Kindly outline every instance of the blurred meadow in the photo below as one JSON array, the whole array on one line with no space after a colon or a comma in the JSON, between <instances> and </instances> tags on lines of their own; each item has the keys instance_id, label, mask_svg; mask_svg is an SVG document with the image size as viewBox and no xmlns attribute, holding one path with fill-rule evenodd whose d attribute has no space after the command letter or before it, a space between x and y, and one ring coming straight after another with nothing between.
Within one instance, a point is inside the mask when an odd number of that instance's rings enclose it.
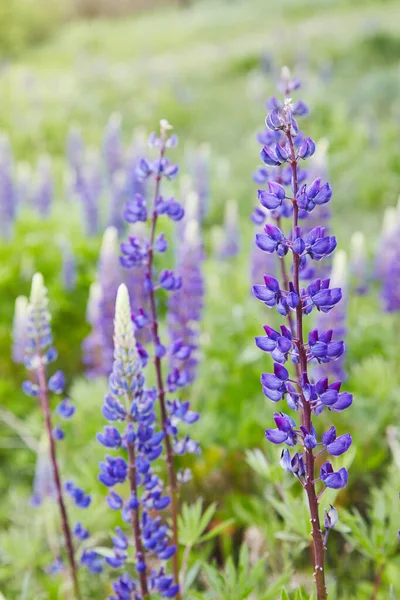
<instances>
[{"instance_id":1,"label":"blurred meadow","mask_svg":"<svg viewBox=\"0 0 400 600\"><path fill-rule=\"evenodd\" d=\"M255 229L249 217L258 198L252 175L260 163L256 133L263 128L266 99L274 93L281 66L287 64L302 82L301 97L312 107L301 128L327 148L327 168L333 191L332 230L352 263L351 235L362 231L366 241L366 293L358 294L350 273L348 289L346 351L347 389L355 395L351 410L333 416L337 429L352 433L354 445L339 465L349 466L349 484L334 501L341 518L328 543L327 574L330 598L341 600L393 600L400 597L400 557L398 538L400 507L400 311L383 311L381 284L374 274L377 252L385 253L380 232L385 208L396 206L400 191L400 3L388 0L248 0L139 3L80 0L65 5L47 0L12 0L0 4L0 162L7 160L21 197L12 227L0 240L0 530L0 598L33 600L67 598L60 576L45 574L57 536L57 508L50 500L37 508L30 504L41 445L42 417L20 388L26 376L24 366L12 362L11 337L15 297L29 294L31 275L40 270L48 287L55 343L77 413L59 450L65 480L71 475L93 495L87 523L97 544L104 546L118 520L106 508L104 487L97 481L98 463L105 453L94 437L104 424L101 409L107 384L106 377L86 378L81 344L91 331L85 315L90 286L96 275L102 235L107 225L114 191L106 176L102 150L107 129L115 123L128 157L146 146L143 141L166 117L180 140L173 157L180 166L180 176L172 186L177 197L184 195L190 176L195 183L200 156L202 168L198 183L207 187L208 209L202 224L206 294L200 340L201 358L197 380L184 392L202 417L192 428L203 454L181 461L193 469L193 479L181 494L187 503L203 497L205 506L216 503L207 531L229 519L222 531L198 546L189 557L192 580L184 599L274 600L282 598L312 598L308 560L309 517L301 492L279 466L280 448L264 443L264 431L272 422L273 407L262 394L259 374L271 368L271 358L254 347L254 338L266 323L276 327L281 320L251 295L251 255ZM99 213L93 235L89 235L80 203L68 193L69 173L66 146L70 131L79 129L94 172L99 176ZM227 224L225 213L232 200L238 203L237 254L225 258L217 250ZM44 217L31 200L40 182L40 165L51 163L55 197ZM105 598L109 592L107 573L97 576L82 574L84 598ZM76 264L73 285L65 283L68 255ZM333 502L336 494L330 489L323 505ZM209 566L215 560L222 576ZM250 557L240 548L245 539ZM328 428L330 421L324 414L320 419Z\"/></svg>"}]
</instances>

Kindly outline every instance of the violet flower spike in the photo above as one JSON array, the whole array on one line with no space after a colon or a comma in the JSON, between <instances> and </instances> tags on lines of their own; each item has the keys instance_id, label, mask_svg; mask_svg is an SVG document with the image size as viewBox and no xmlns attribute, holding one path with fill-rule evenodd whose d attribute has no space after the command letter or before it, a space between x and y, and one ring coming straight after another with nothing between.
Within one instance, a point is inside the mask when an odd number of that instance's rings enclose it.
<instances>
[{"instance_id":1,"label":"violet flower spike","mask_svg":"<svg viewBox=\"0 0 400 600\"><path fill-rule=\"evenodd\" d=\"M14 164L11 146L8 138L4 133L0 137L0 236L9 239L12 235L14 223L17 215L17 191L14 179Z\"/></svg>"},{"instance_id":2,"label":"violet flower spike","mask_svg":"<svg viewBox=\"0 0 400 600\"><path fill-rule=\"evenodd\" d=\"M152 463L162 454L164 433L155 428L155 390L144 390L143 363L137 349L128 291L124 283L118 289L115 311L114 358L113 370L109 378L109 392L104 399L103 414L112 425L106 426L103 432L97 433L97 440L109 451L127 452L127 458L107 454L104 461L100 463L99 481L110 490L106 501L112 510L121 510L123 520L130 523L135 544L135 564L139 582L130 579L133 589L140 589L141 598L146 599L154 592L160 592L163 597L176 597L177 589L171 578L166 586L164 571L164 562L176 554L177 548L169 543L168 528L158 516L150 516L150 512L161 511L170 505L171 497L164 494L163 484L152 468ZM117 527L113 538L114 556L106 558L106 563L113 568L123 568L128 558L129 548L127 535L121 527ZM126 481L129 482L130 497L125 500L111 488ZM160 569L150 571L148 561L149 552L162 562ZM118 595L121 584L121 578L114 583L114 589ZM121 431L118 423L124 423ZM122 579L129 575L124 573Z\"/></svg>"},{"instance_id":3,"label":"violet flower spike","mask_svg":"<svg viewBox=\"0 0 400 600\"><path fill-rule=\"evenodd\" d=\"M88 306L87 319L92 327L92 331L84 341L82 347L84 356L83 360L87 368L86 374L90 377L101 375L109 375L112 369L113 361L113 354L114 308L118 287L122 281L122 272L120 267L118 249L118 231L113 227L108 227L104 233L100 253L98 268L98 282L91 287Z\"/></svg>"},{"instance_id":4,"label":"violet flower spike","mask_svg":"<svg viewBox=\"0 0 400 600\"><path fill-rule=\"evenodd\" d=\"M309 270L310 263L323 261L330 257L336 248L336 240L317 221L312 228L302 228L299 220L330 201L332 194L331 186L318 177L309 184L302 164L316 152L315 142L300 132L295 118L309 112L303 102L294 103L286 96L299 87L299 82L291 77L288 68L283 68L280 86L286 97L281 104L275 97L269 103L269 113L266 119L267 130L260 138L264 146L260 157L267 166L263 175L259 172L257 178L260 183L266 183L266 190L258 190L258 198L262 208L256 212L258 224L263 222L262 213L267 209L276 223L266 225L264 231L256 235L256 246L267 255L276 254L281 264L281 282L270 274L264 274L264 282L253 286L253 294L267 306L276 308L281 315L287 317L287 326L282 324L280 332L265 325L266 336L256 337L256 344L263 351L271 354L275 362L273 373L263 373L261 377L262 391L272 402L279 403L286 398L289 408L299 413L298 425L293 417L283 412L276 412L274 418L276 427L265 431L266 438L274 444L285 444L290 447L300 444L303 451L292 456L288 450L282 450L281 464L284 469L296 476L306 492L310 511L314 552L314 578L318 600L327 600L327 591L325 581L325 556L327 533L323 538L319 512L319 500L324 488L340 489L348 483L348 472L343 466L335 472L330 462L326 462L317 474L315 464L316 454L324 452L338 457L348 450L352 442L350 434L337 435L334 427L319 437L312 421L325 409L338 413L352 404L352 395L341 391L341 381L329 382L328 377L322 377L315 383L310 383L308 376L309 363L313 361L324 368L344 355L343 328L327 327L312 330L306 340L303 331L303 318L315 309L325 321L342 298L343 294L336 269L332 274L332 281L327 278L315 278L304 288L300 286L301 271ZM325 520L326 531L333 527L338 517L331 509ZM285 257L292 262L292 281L288 275L285 264ZM292 219L291 228L287 233L283 223L285 216ZM295 381L289 371L290 358L294 365ZM317 492L322 483L324 487Z\"/></svg>"},{"instance_id":5,"label":"violet flower spike","mask_svg":"<svg viewBox=\"0 0 400 600\"><path fill-rule=\"evenodd\" d=\"M154 185L153 201L149 202L147 198L135 196L129 200L126 206L125 217L129 220L146 222L150 231L148 238L133 236L121 244L121 264L128 269L141 269L144 274L144 287L148 302L146 307L142 306L133 313L133 320L136 330L149 331L151 335L156 384L155 398L159 401L161 426L164 437L169 488L172 537L173 546L178 548L178 516L177 479L174 463L174 454L182 454L186 452L199 453L199 445L187 436L178 440L178 422L182 421L189 424L197 419L184 403L167 401L166 394L189 383L190 375L188 368L182 368L181 361L187 364L191 357L193 341L189 342L182 335L173 341L170 352L160 338L156 296L158 293L181 294L184 287L186 273L180 273L180 265L173 271L167 268L157 273L154 263L155 255L166 251L167 239L157 231L158 218L167 217L178 224L178 230L185 213L180 203L172 197L161 195L161 181L174 179L178 173L178 166L170 162L166 155L167 150L177 144L177 137L170 134L171 126L165 119L160 121L160 135L151 134L148 145L158 150L158 157L154 160L138 159L137 174L142 181L152 181ZM172 557L173 576L170 589L160 592L164 596L181 598L179 587L179 561L178 552L173 552ZM175 363L165 379L163 365L163 359L172 354L179 363L179 369ZM138 349L143 361L147 361L148 355L143 346L139 345Z\"/></svg>"},{"instance_id":6,"label":"violet flower spike","mask_svg":"<svg viewBox=\"0 0 400 600\"><path fill-rule=\"evenodd\" d=\"M47 365L56 359L57 353L52 345L53 341L51 327L51 316L48 310L47 291L41 273L36 273L33 277L30 298L27 313L27 340L25 360L25 366L33 375L33 380L24 382L23 389L27 395L38 397L44 418L49 448L52 471L60 513L62 529L66 546L72 586L76 600L81 600L72 536L72 532L65 504L56 449L56 439L63 439L62 430L53 427L53 420L50 407L49 398L50 392L58 394L62 393L65 383L64 375L60 370L48 380L47 373Z\"/></svg>"}]
</instances>

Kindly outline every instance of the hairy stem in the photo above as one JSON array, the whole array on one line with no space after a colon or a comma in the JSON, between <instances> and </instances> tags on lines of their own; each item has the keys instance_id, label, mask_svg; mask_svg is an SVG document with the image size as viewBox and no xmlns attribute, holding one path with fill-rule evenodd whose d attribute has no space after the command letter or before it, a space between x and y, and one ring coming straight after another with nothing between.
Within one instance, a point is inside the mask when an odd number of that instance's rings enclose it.
<instances>
[{"instance_id":1,"label":"hairy stem","mask_svg":"<svg viewBox=\"0 0 400 600\"><path fill-rule=\"evenodd\" d=\"M377 600L379 589L380 587L385 566L383 563L378 570L376 576L374 584L374 588L373 592L371 596L371 600Z\"/></svg>"},{"instance_id":2,"label":"hairy stem","mask_svg":"<svg viewBox=\"0 0 400 600\"><path fill-rule=\"evenodd\" d=\"M176 547L176 551L172 558L173 575L176 584L179 584L178 525L178 503L177 484L173 456L173 449L171 439L167 427L168 414L167 416L164 382L163 378L161 358L157 356L156 348L159 339L158 330L158 319L154 289L153 274L153 246L155 238L157 219L157 211L156 207L160 192L161 173L160 169L156 177L156 182L153 205L152 222L147 261L147 276L150 283L149 300L150 305L152 337L155 351L154 358L154 363L156 375L156 382L161 415L161 423L164 434L166 453L166 460L171 501L172 540ZM163 145L160 152L160 165L165 152L165 146ZM181 600L180 591L175 598Z\"/></svg>"},{"instance_id":3,"label":"hairy stem","mask_svg":"<svg viewBox=\"0 0 400 600\"><path fill-rule=\"evenodd\" d=\"M314 551L314 577L317 594L317 600L327 600L327 590L325 580L325 555L324 542L320 523L318 499L316 492L314 480L315 466L315 458L312 449L305 448L306 462L306 481L304 486L306 491L310 510ZM285 132L287 137L290 149L290 165L292 170L293 190L294 195L293 206L293 233L298 224L298 207L296 199L298 187L297 162L294 145L289 127ZM307 359L303 336L303 313L301 299L296 309L296 334L301 373L307 374ZM302 405L302 425L310 432L312 425L311 418L311 407L301 393ZM294 286L300 299L300 256L293 252L293 268Z\"/></svg>"},{"instance_id":4,"label":"hairy stem","mask_svg":"<svg viewBox=\"0 0 400 600\"><path fill-rule=\"evenodd\" d=\"M133 496L136 498L138 497L137 491L136 470L135 444L129 443L127 445L129 461L128 470L128 475L130 486L130 490ZM141 554L141 560L144 560L144 554L140 531L140 524L139 520L140 518L139 509L137 510L131 510L131 520L135 542L136 552ZM149 597L149 594L147 585L146 572L140 572L139 575L141 591L141 594L144 599Z\"/></svg>"},{"instance_id":5,"label":"hairy stem","mask_svg":"<svg viewBox=\"0 0 400 600\"><path fill-rule=\"evenodd\" d=\"M61 518L62 527L68 558L70 570L70 574L75 596L77 600L81 600L82 598L80 591L75 560L71 531L66 508L63 497L61 481L56 454L55 442L53 436L53 429L52 425L47 386L45 370L41 356L40 359L40 365L37 371L37 375L40 392L40 400L42 411L44 416L46 429L49 441L50 455L54 480L56 488L57 497Z\"/></svg>"}]
</instances>

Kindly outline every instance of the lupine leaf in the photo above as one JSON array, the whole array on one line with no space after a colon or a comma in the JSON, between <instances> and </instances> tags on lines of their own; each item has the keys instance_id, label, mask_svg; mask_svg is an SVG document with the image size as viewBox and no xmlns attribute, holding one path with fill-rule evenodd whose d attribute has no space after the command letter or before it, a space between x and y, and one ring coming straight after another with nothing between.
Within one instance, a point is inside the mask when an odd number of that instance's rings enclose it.
<instances>
[{"instance_id":1,"label":"lupine leaf","mask_svg":"<svg viewBox=\"0 0 400 600\"><path fill-rule=\"evenodd\" d=\"M280 576L273 584L268 583L267 588L267 592L258 600L275 600L282 589L282 587L288 583L291 577L290 573Z\"/></svg>"},{"instance_id":2,"label":"lupine leaf","mask_svg":"<svg viewBox=\"0 0 400 600\"><path fill-rule=\"evenodd\" d=\"M217 525L204 535L202 536L198 539L198 543L202 543L211 539L215 537L225 529L231 525L236 521L232 518L225 521Z\"/></svg>"}]
</instances>

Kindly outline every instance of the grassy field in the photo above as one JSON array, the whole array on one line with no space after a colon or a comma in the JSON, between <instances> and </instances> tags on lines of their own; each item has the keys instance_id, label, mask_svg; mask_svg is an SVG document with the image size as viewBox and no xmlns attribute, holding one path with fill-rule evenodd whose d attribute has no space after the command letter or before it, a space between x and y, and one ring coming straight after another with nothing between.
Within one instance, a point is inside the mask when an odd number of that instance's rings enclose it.
<instances>
[{"instance_id":1,"label":"grassy field","mask_svg":"<svg viewBox=\"0 0 400 600\"><path fill-rule=\"evenodd\" d=\"M188 149L204 144L210 145L211 202L204 226L207 298L201 338L203 354L199 377L189 395L202 416L194 434L204 452L192 464L195 480L187 489L186 501L202 495L207 503L217 501L217 519L236 519L228 533L201 547L190 563L214 557L223 565L229 555L236 556L247 527L256 526L262 537L270 585L284 576L290 594L304 584L309 599L307 555L308 516L295 488L285 481L286 505L279 500L275 486L283 477L278 463L279 451L263 445L263 431L270 424L274 408L263 400L258 376L271 365L252 343L266 322L277 325L280 320L263 310L250 294L249 258L254 229L248 217L257 199L252 173L259 164L256 132L263 128L266 98L275 93L275 82L282 64L287 64L303 82L302 95L313 110L301 125L316 141L328 139L328 169L334 193L332 227L341 248L349 252L351 234L361 230L366 236L369 265L373 265L384 208L396 204L400 190L400 3L394 2L263 0L239 0L228 2L199 2L189 9L165 8L121 20L72 21L55 30L49 39L0 64L0 130L8 134L16 162L34 164L41 153L52 155L58 200L46 222L26 208L20 212L12 240L0 242L0 358L1 436L0 579L0 589L6 600L65 598L59 578L48 578L42 571L51 558L45 541L54 538L56 509L48 506L33 510L29 505L42 419L19 388L25 376L22 368L11 363L10 334L15 296L28 293L32 272L42 270L48 284L60 368L65 369L80 415L68 431L75 453L64 457L65 469L92 490L95 498L88 525L100 544L115 523L104 507L102 486L97 482L97 464L103 453L93 436L103 426L100 409L107 382L88 382L83 375L80 344L89 331L85 316L89 285L94 280L101 237L86 238L78 213L65 199L65 142L70 125L79 125L87 145L99 149L107 120L113 112L121 113L125 143L129 144L133 131L152 131L163 116L173 124L181 142L176 153L183 174L188 170ZM346 459L351 465L349 486L338 497L342 523L330 540L328 566L332 600L392 600L400 597L400 556L398 549L400 409L399 314L383 314L376 281L366 296L349 296L347 351L348 387L355 397L353 408L334 417L338 429L352 432L354 445ZM239 203L241 254L227 261L217 261L213 253L213 228L222 224L225 204L233 198ZM74 248L78 269L76 289L65 293L60 279L61 257L56 245L61 233L67 236ZM184 599L193 600L202 588L214 600L264 600L258 580L252 596L211 595L202 575ZM84 577L86 597L105 598L107 577ZM382 567L382 582L376 596L372 596L376 575ZM267 461L247 452L261 447ZM10 425L10 410L20 420ZM269 599L281 598L280 590Z\"/></svg>"}]
</instances>

